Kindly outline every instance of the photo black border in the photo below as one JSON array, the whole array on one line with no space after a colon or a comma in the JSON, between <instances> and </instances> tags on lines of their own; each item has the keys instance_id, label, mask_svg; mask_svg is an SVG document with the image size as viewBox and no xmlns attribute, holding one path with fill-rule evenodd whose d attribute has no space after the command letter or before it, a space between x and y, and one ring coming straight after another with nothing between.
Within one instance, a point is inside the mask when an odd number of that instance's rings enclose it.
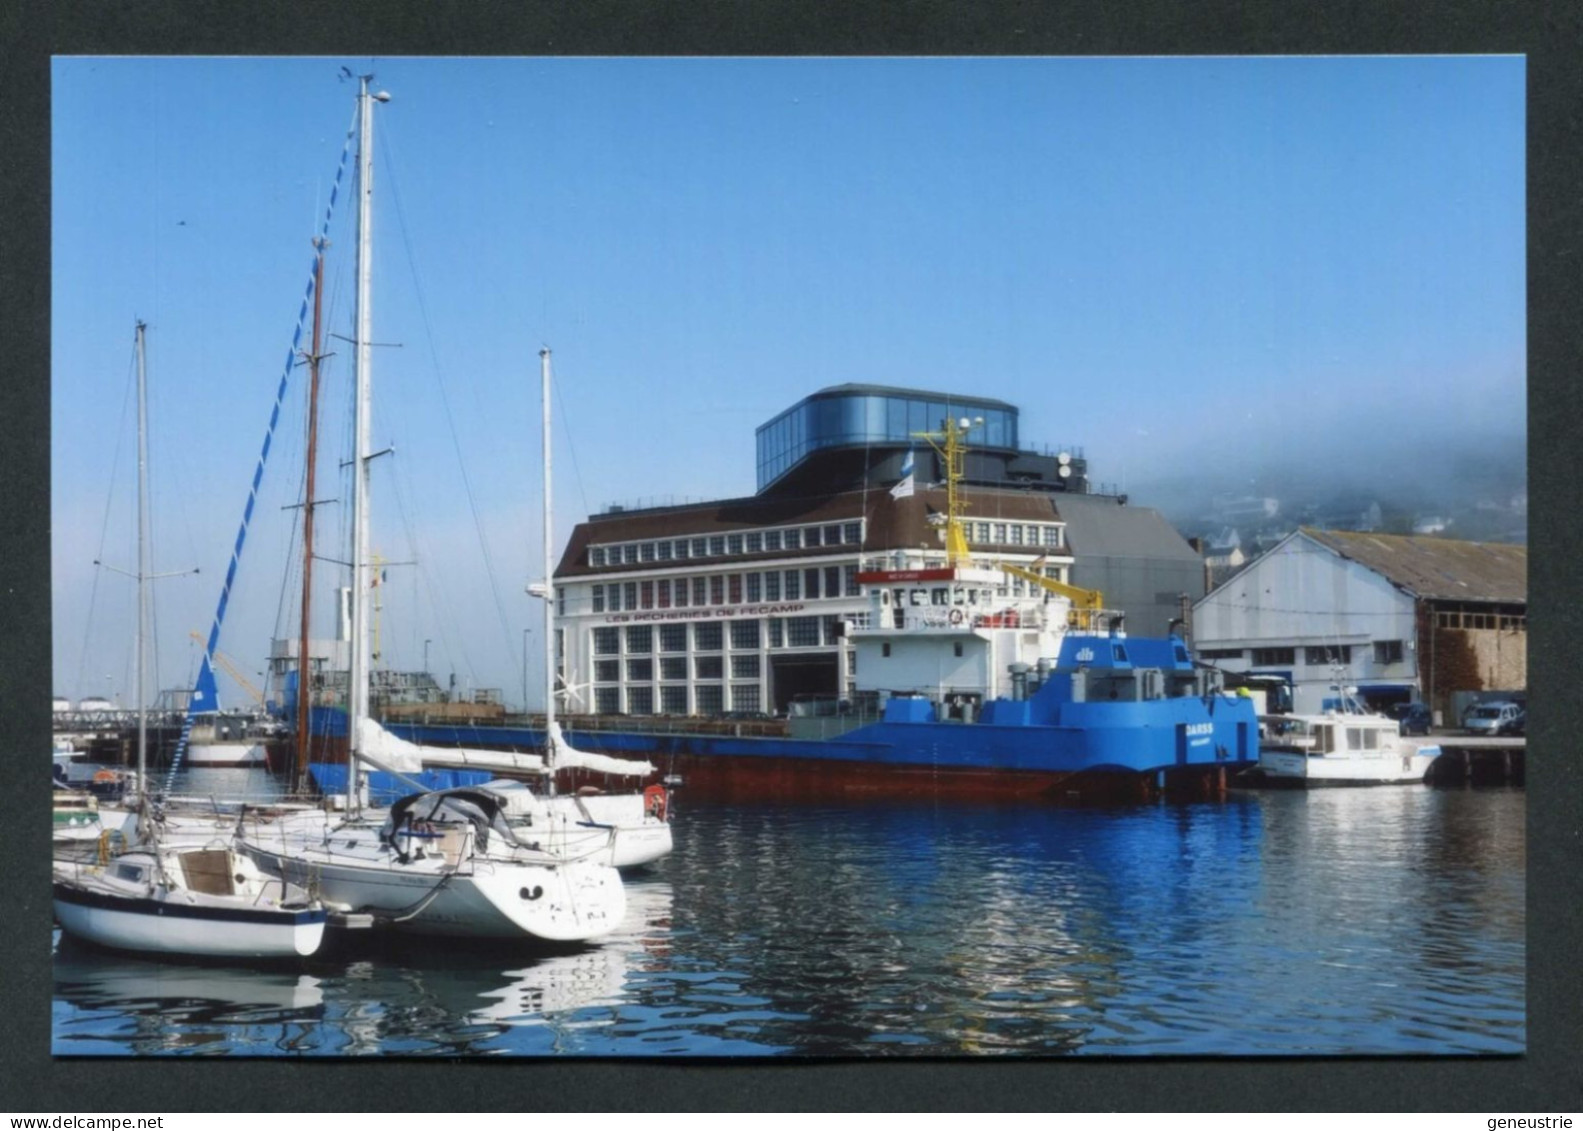
<instances>
[{"instance_id":1,"label":"photo black border","mask_svg":"<svg viewBox=\"0 0 1583 1131\"><path fill-rule=\"evenodd\" d=\"M4 247L0 262L5 377L0 382L0 599L0 721L4 859L27 861L6 891L6 936L0 1000L0 1107L21 1113L505 1110L644 1110L1453 1111L1528 1114L1578 1109L1583 1090L1583 984L1577 960L1583 757L1576 749L1583 695L1566 691L1583 605L1578 599L1583 464L1583 367L1580 353L1583 211L1578 135L1583 126L1583 11L1577 5L1429 3L1322 4L1111 2L769 3L687 0L664 3L427 4L403 0L253 5L147 0L137 3L11 4L1 16L0 127ZM1528 1053L1519 1057L1258 1059L887 1060L674 1062L642 1059L476 1061L51 1057L48 848L38 755L48 739L51 666L49 525L50 191L50 57L53 55L314 55L342 61L405 55L1157 55L1520 54L1527 57L1531 715L1540 756L1528 769Z\"/></svg>"}]
</instances>

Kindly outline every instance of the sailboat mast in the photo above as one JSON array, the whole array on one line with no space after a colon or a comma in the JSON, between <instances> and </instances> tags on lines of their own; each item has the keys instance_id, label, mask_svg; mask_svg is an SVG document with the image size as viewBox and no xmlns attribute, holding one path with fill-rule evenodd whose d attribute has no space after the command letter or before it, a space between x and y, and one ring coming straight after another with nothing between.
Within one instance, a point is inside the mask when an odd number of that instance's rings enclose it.
<instances>
[{"instance_id":1,"label":"sailboat mast","mask_svg":"<svg viewBox=\"0 0 1583 1131\"><path fill-rule=\"evenodd\" d=\"M355 428L353 470L352 638L349 668L348 733L348 807L356 809L361 790L359 784L360 723L369 713L370 644L367 603L369 546L371 391L371 284L372 100L389 98L369 94L369 76L360 76L359 107L358 217L356 271Z\"/></svg>"},{"instance_id":2,"label":"sailboat mast","mask_svg":"<svg viewBox=\"0 0 1583 1131\"><path fill-rule=\"evenodd\" d=\"M137 600L137 623L134 671L134 692L138 713L138 789L140 798L146 795L147 755L147 729L145 687L145 663L150 621L147 588L150 573L149 550L148 463L147 434L147 391L145 349L146 324L140 320L136 324L137 383L138 403L138 493L137 511L138 531Z\"/></svg>"},{"instance_id":3,"label":"sailboat mast","mask_svg":"<svg viewBox=\"0 0 1583 1131\"><path fill-rule=\"evenodd\" d=\"M317 411L320 375L323 274L325 240L317 237L314 242L316 250L314 285L314 311L309 362L310 377L304 510L302 602L298 662L297 728L293 780L295 790L300 791L305 787L308 762L311 702L309 646L312 581L317 437Z\"/></svg>"},{"instance_id":4,"label":"sailboat mast","mask_svg":"<svg viewBox=\"0 0 1583 1131\"><path fill-rule=\"evenodd\" d=\"M556 676L554 631L555 609L555 589L553 583L553 543L551 429L551 351L546 346L540 350L541 368L543 475L543 557L545 585L543 627L545 662L545 764L552 769L554 752L550 737L551 726L554 721Z\"/></svg>"}]
</instances>

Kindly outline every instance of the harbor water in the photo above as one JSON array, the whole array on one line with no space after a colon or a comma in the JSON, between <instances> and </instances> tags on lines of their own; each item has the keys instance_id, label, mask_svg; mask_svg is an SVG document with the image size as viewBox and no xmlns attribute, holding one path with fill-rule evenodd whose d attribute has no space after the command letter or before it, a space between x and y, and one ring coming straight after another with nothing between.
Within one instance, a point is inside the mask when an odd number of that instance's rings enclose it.
<instances>
[{"instance_id":1,"label":"harbor water","mask_svg":"<svg viewBox=\"0 0 1583 1131\"><path fill-rule=\"evenodd\" d=\"M613 938L574 952L549 955L348 933L304 965L269 970L137 961L56 938L52 1050L57 1055L423 1056L870 1057L921 1055L1151 1056L1521 1053L1525 1047L1525 795L1522 790L1411 787L1234 793L1226 802L1091 809L946 805L702 806L677 793L674 855L628 880L629 915ZM224 771L193 771L189 788L224 790Z\"/></svg>"}]
</instances>

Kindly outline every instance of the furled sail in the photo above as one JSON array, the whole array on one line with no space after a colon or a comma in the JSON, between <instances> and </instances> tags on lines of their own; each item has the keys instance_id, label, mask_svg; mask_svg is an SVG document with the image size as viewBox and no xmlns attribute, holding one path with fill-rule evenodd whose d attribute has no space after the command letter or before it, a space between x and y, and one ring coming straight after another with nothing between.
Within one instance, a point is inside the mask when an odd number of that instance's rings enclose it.
<instances>
[{"instance_id":1,"label":"furled sail","mask_svg":"<svg viewBox=\"0 0 1583 1131\"><path fill-rule=\"evenodd\" d=\"M601 773L640 777L645 777L656 773L656 768L650 762L622 759L578 750L567 743L557 722L551 721L549 725L550 748L552 756L551 763L555 770L576 768Z\"/></svg>"},{"instance_id":2,"label":"furled sail","mask_svg":"<svg viewBox=\"0 0 1583 1131\"><path fill-rule=\"evenodd\" d=\"M359 721L360 748L357 755L378 768L391 772L409 774L420 772L426 767L466 767L493 770L509 770L526 773L545 773L545 764L542 756L499 750L443 747L415 744L386 731L376 720L365 718Z\"/></svg>"}]
</instances>

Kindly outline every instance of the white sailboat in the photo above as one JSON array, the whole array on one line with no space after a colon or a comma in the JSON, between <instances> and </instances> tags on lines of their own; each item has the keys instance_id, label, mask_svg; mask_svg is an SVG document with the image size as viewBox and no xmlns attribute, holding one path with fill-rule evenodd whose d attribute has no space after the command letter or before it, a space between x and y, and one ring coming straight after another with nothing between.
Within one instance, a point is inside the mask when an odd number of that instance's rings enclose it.
<instances>
[{"instance_id":1,"label":"white sailboat","mask_svg":"<svg viewBox=\"0 0 1583 1131\"><path fill-rule=\"evenodd\" d=\"M399 774L412 767L394 764L404 752L369 716L370 638L368 603L371 557L369 543L371 375L370 371L371 157L373 103L388 101L388 94L370 92L367 75L360 80L359 107L356 375L356 414L352 514L353 537L352 640L349 675L347 819L334 821L315 812L247 826L240 835L247 852L267 871L292 881L314 883L327 902L376 924L414 933L475 938L526 939L563 943L591 940L616 929L625 913L625 892L618 872L609 863L609 831L585 854L541 839L522 839L502 815L503 803L485 790L450 790L421 793L397 803L379 828L359 816L362 764Z\"/></svg>"},{"instance_id":2,"label":"white sailboat","mask_svg":"<svg viewBox=\"0 0 1583 1131\"><path fill-rule=\"evenodd\" d=\"M320 945L327 917L324 908L281 880L268 878L234 849L227 836L214 841L161 841L151 822L131 850L112 855L112 838L101 832L98 853L85 859L56 858L53 867L53 904L55 917L65 932L98 945L146 954L206 957L291 958L312 954ZM138 626L136 635L135 692L138 708L138 812L147 812L147 734L144 685L144 665L148 633L147 585L151 577L148 557L146 382L144 359L144 323L137 324L139 425L138 560Z\"/></svg>"}]
</instances>

